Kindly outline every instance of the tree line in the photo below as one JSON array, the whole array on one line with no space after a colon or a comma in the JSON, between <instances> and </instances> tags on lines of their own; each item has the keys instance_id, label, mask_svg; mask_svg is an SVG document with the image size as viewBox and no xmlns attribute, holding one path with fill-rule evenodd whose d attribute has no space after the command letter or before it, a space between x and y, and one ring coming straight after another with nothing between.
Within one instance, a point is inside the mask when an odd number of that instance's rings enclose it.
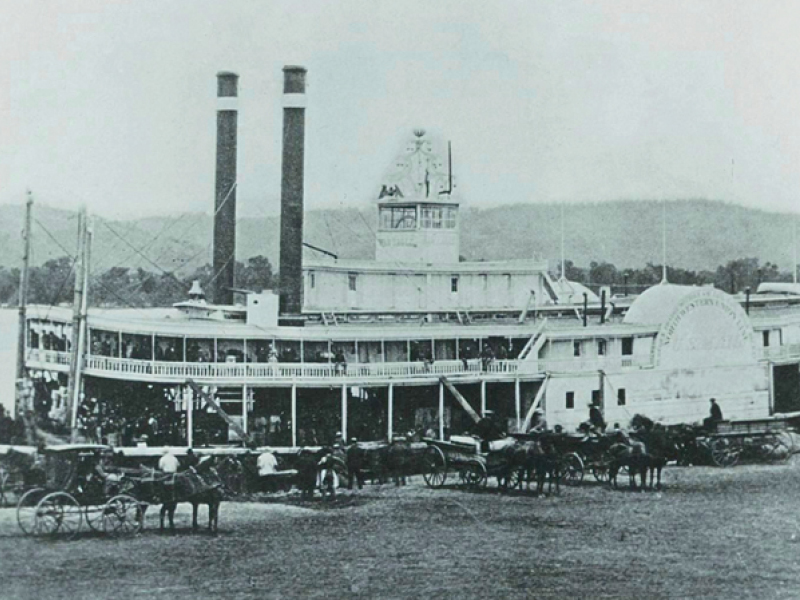
<instances>
[{"instance_id":1,"label":"tree line","mask_svg":"<svg viewBox=\"0 0 800 600\"><path fill-rule=\"evenodd\" d=\"M120 307L146 307L167 306L186 299L193 281L198 280L208 295L213 287L214 274L212 266L207 264L186 275L182 276L170 271L154 272L142 268L114 267L90 276L90 303L95 306ZM739 258L711 270L695 271L667 266L667 278L670 283L686 285L713 285L717 288L733 294L750 288L754 293L761 282L792 281L792 272L780 270L776 264L769 262L763 264L756 258ZM588 267L580 268L568 259L565 263L566 278L597 290L602 286L610 286L613 293L638 293L662 280L662 266L650 263L642 267L621 269L610 263L592 261ZM30 268L29 302L39 304L72 304L74 290L74 260L65 256L49 260L42 265ZM235 264L235 279L237 288L259 292L268 289L277 289L278 278L269 260L263 254ZM18 268L0 268L0 302L13 307L17 304L20 273Z\"/></svg>"}]
</instances>

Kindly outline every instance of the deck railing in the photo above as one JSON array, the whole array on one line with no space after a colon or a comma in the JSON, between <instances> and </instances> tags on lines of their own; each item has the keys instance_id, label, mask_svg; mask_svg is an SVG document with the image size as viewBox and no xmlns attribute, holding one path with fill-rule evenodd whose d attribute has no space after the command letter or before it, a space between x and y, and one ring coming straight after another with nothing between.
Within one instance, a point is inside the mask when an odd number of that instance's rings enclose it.
<instances>
[{"instance_id":1,"label":"deck railing","mask_svg":"<svg viewBox=\"0 0 800 600\"><path fill-rule=\"evenodd\" d=\"M764 357L769 360L795 358L800 358L800 344L785 344L787 345L764 347Z\"/></svg>"},{"instance_id":2,"label":"deck railing","mask_svg":"<svg viewBox=\"0 0 800 600\"><path fill-rule=\"evenodd\" d=\"M500 376L517 374L519 362L515 360L494 360L486 362L480 359L421 362L353 363L339 365L326 363L253 363L249 362L197 363L141 360L89 355L84 362L85 373L92 375L143 380L184 380L188 379L250 382L254 381L353 380L400 378L437 378L442 376L476 375L483 373ZM27 364L34 368L68 368L71 353L35 350L30 350Z\"/></svg>"}]
</instances>

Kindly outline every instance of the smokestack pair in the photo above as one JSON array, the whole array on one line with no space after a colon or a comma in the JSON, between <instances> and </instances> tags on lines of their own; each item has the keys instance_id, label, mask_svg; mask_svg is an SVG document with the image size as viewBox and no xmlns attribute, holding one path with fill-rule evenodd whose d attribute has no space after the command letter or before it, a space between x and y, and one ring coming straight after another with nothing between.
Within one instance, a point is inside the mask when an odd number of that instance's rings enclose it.
<instances>
[{"instance_id":1,"label":"smokestack pair","mask_svg":"<svg viewBox=\"0 0 800 600\"><path fill-rule=\"evenodd\" d=\"M303 239L304 151L306 68L299 66L285 66L284 71L283 134L281 197L280 270L280 313L284 315L300 315L303 303L302 258ZM235 252L236 204L236 176L238 75L230 72L221 72L217 74L218 84L216 187L214 229L213 267L215 276L213 298L215 304L233 304Z\"/></svg>"}]
</instances>

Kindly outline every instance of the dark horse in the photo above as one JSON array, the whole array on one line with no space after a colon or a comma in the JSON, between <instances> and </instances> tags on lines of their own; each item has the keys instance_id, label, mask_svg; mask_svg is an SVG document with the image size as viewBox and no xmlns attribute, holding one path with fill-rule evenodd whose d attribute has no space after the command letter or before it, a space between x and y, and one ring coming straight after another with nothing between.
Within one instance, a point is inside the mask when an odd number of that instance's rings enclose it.
<instances>
[{"instance_id":1,"label":"dark horse","mask_svg":"<svg viewBox=\"0 0 800 600\"><path fill-rule=\"evenodd\" d=\"M648 470L650 465L650 458L647 454L645 445L640 442L627 443L619 442L612 445L608 452L611 457L608 468L609 478L609 484L615 488L618 487L617 477L619 472L622 467L627 467L629 475L629 481L631 489L636 489L636 475L639 474L641 481L641 489L645 488Z\"/></svg>"},{"instance_id":2,"label":"dark horse","mask_svg":"<svg viewBox=\"0 0 800 600\"><path fill-rule=\"evenodd\" d=\"M663 426L642 415L635 414L630 424L634 430L633 437L644 443L647 450L647 465L650 472L650 488L654 489L654 480L657 474L656 489L661 489L661 476L664 466L671 460L679 461L680 456L679 447L676 441Z\"/></svg>"},{"instance_id":3,"label":"dark horse","mask_svg":"<svg viewBox=\"0 0 800 600\"><path fill-rule=\"evenodd\" d=\"M548 494L552 492L555 483L556 494L560 493L561 463L560 455L554 439L545 433L535 439L527 440L508 449L509 455L509 469L518 469L518 487L522 488L523 481L527 481L527 489L530 490L531 481L535 478L536 484L536 494L541 495L544 491L545 483L548 482Z\"/></svg>"},{"instance_id":4,"label":"dark horse","mask_svg":"<svg viewBox=\"0 0 800 600\"><path fill-rule=\"evenodd\" d=\"M166 477L160 482L162 503L160 514L160 531L165 529L165 516L168 516L170 530L175 531L174 516L178 504L182 502L191 503L193 508L192 526L193 530L198 530L198 511L199 505L204 504L208 506L208 531L217 533L219 509L221 503L225 496L223 489L224 485L218 473L210 461L200 462L197 468Z\"/></svg>"}]
</instances>

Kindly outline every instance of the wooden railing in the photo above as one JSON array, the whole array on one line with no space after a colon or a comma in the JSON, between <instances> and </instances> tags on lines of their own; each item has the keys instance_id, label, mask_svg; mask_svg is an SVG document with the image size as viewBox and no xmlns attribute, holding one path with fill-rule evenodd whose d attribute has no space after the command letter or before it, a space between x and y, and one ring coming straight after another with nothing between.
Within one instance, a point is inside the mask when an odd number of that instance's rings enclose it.
<instances>
[{"instance_id":1,"label":"wooden railing","mask_svg":"<svg viewBox=\"0 0 800 600\"><path fill-rule=\"evenodd\" d=\"M425 378L437 379L441 376L475 375L484 373L501 376L515 374L518 370L518 360L492 360L486 364L480 359L425 362L354 363L339 365L324 363L198 363L155 361L98 356L87 356L84 362L85 373L91 375L140 380L184 380L188 379L250 382L257 381L347 380ZM70 353L33 350L29 353L28 364L33 367L69 366Z\"/></svg>"},{"instance_id":2,"label":"wooden railing","mask_svg":"<svg viewBox=\"0 0 800 600\"><path fill-rule=\"evenodd\" d=\"M786 344L788 345L764 347L764 357L767 359L777 359L800 358L800 344Z\"/></svg>"}]
</instances>

